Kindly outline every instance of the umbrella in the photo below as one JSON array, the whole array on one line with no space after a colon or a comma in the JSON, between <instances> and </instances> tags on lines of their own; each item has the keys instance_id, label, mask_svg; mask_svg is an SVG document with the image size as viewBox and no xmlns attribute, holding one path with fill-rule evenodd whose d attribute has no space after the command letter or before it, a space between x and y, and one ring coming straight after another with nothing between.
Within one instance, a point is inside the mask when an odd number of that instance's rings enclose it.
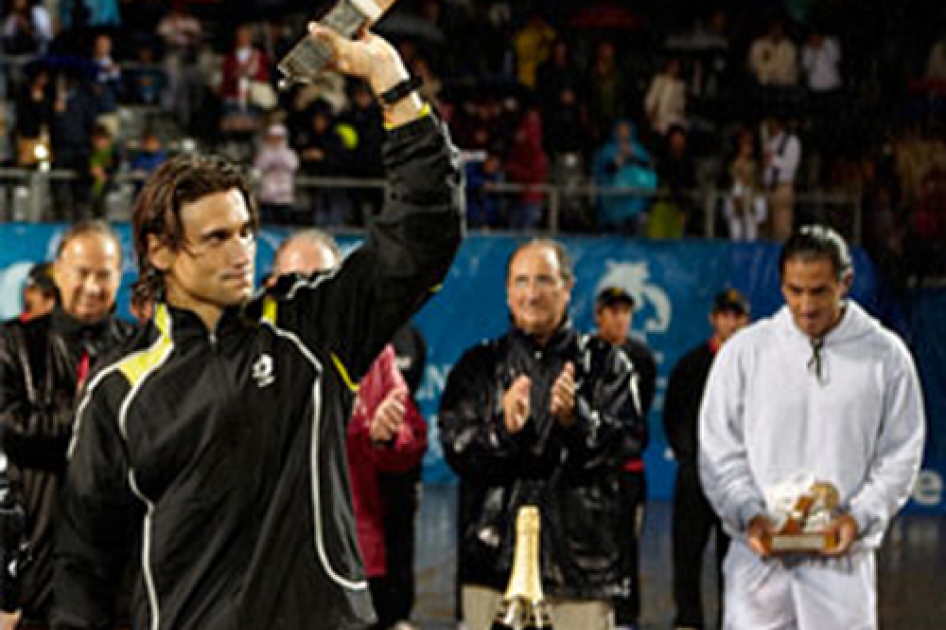
<instances>
[{"instance_id":1,"label":"umbrella","mask_svg":"<svg viewBox=\"0 0 946 630\"><path fill-rule=\"evenodd\" d=\"M642 27L645 22L642 18L629 9L618 4L608 3L598 3L583 8L575 12L568 21L570 26L578 29L631 30Z\"/></svg>"}]
</instances>

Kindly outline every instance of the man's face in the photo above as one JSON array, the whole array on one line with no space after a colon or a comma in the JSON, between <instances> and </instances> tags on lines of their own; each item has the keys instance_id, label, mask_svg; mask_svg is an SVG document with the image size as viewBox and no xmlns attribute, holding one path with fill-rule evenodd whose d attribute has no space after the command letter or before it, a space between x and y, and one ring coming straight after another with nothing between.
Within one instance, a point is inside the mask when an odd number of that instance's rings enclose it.
<instances>
[{"instance_id":1,"label":"man's face","mask_svg":"<svg viewBox=\"0 0 946 630\"><path fill-rule=\"evenodd\" d=\"M273 276L279 276L292 273L299 273L305 275L309 275L316 272L329 270L340 263L332 250L324 244L305 238L293 238L280 249L273 263Z\"/></svg>"},{"instance_id":2,"label":"man's face","mask_svg":"<svg viewBox=\"0 0 946 630\"><path fill-rule=\"evenodd\" d=\"M720 343L724 343L738 331L749 324L750 318L748 314L743 312L730 309L725 309L716 311L710 314L710 322L714 331L714 335Z\"/></svg>"},{"instance_id":3,"label":"man's face","mask_svg":"<svg viewBox=\"0 0 946 630\"><path fill-rule=\"evenodd\" d=\"M40 317L49 313L56 307L56 299L55 295L48 294L35 287L28 287L23 289L23 312L26 317L30 319Z\"/></svg>"},{"instance_id":4,"label":"man's face","mask_svg":"<svg viewBox=\"0 0 946 630\"><path fill-rule=\"evenodd\" d=\"M627 340L632 319L632 307L628 302L618 301L613 303L600 306L595 311L595 319L599 335L610 343L618 345Z\"/></svg>"},{"instance_id":5,"label":"man's face","mask_svg":"<svg viewBox=\"0 0 946 630\"><path fill-rule=\"evenodd\" d=\"M839 320L842 307L842 300L850 287L852 278L850 274L840 278L831 260L820 258L807 260L795 259L786 260L782 276L782 292L795 323L803 333L812 338L823 337Z\"/></svg>"},{"instance_id":6,"label":"man's face","mask_svg":"<svg viewBox=\"0 0 946 630\"><path fill-rule=\"evenodd\" d=\"M55 263L55 280L60 292L63 310L79 321L86 323L96 323L106 317L113 308L121 276L121 257L119 245L113 238L104 234L89 232L75 237L65 244Z\"/></svg>"},{"instance_id":7,"label":"man's face","mask_svg":"<svg viewBox=\"0 0 946 630\"><path fill-rule=\"evenodd\" d=\"M165 280L169 299L172 305L191 309L200 314L217 314L227 307L240 304L249 298L253 291L256 247L255 231L244 198L238 188L223 192L216 192L181 207L181 219L184 235L183 242L177 251L163 245L153 245L151 255L153 264L165 273Z\"/></svg>"},{"instance_id":8,"label":"man's face","mask_svg":"<svg viewBox=\"0 0 946 630\"><path fill-rule=\"evenodd\" d=\"M515 325L525 332L541 338L550 336L562 321L570 298L573 282L565 280L554 251L549 247L542 245L533 245L520 250L511 263L507 280L507 300Z\"/></svg>"}]
</instances>

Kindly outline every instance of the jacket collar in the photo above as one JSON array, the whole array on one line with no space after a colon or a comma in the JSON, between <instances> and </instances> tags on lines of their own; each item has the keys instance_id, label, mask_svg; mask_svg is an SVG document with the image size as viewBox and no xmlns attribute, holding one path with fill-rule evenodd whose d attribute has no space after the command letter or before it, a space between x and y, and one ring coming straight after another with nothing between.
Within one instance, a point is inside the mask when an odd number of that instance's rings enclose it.
<instances>
[{"instance_id":1,"label":"jacket collar","mask_svg":"<svg viewBox=\"0 0 946 630\"><path fill-rule=\"evenodd\" d=\"M570 319L566 316L562 322L545 344L540 344L534 336L514 326L510 334L512 338L518 342L526 345L530 350L557 351L565 349L573 340L576 334L577 334L573 328Z\"/></svg>"},{"instance_id":2,"label":"jacket collar","mask_svg":"<svg viewBox=\"0 0 946 630\"><path fill-rule=\"evenodd\" d=\"M155 311L154 321L157 326L164 334L169 334L176 343L194 339L219 340L245 327L245 320L240 306L229 307L224 310L213 331L208 330L203 320L193 311L172 306L163 301Z\"/></svg>"},{"instance_id":3,"label":"jacket collar","mask_svg":"<svg viewBox=\"0 0 946 630\"><path fill-rule=\"evenodd\" d=\"M79 340L97 339L106 333L113 319L111 314L94 323L85 323L75 318L60 307L56 307L50 316L50 325L53 330L68 339Z\"/></svg>"}]
</instances>

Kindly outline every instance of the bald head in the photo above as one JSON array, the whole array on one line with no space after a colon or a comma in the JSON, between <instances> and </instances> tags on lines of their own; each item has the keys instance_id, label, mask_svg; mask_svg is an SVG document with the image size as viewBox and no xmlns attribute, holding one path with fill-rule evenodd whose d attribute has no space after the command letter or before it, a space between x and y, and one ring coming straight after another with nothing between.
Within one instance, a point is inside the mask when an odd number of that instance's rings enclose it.
<instances>
[{"instance_id":1,"label":"bald head","mask_svg":"<svg viewBox=\"0 0 946 630\"><path fill-rule=\"evenodd\" d=\"M292 273L307 275L317 272L326 271L335 267L341 262L341 252L334 240L331 236L318 230L308 230L294 234L282 243L276 253L273 265L273 276L279 276Z\"/></svg>"}]
</instances>

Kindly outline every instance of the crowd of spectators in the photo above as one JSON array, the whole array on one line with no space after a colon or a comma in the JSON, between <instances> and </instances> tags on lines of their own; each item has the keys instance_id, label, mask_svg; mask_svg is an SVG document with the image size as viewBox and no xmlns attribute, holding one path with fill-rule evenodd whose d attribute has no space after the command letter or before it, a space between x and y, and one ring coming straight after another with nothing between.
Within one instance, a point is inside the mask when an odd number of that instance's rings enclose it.
<instances>
[{"instance_id":1,"label":"crowd of spectators","mask_svg":"<svg viewBox=\"0 0 946 630\"><path fill-rule=\"evenodd\" d=\"M924 18L882 2L766 3L750 8L726 1L698 7L680 3L594 3L572 9L541 1L404 0L376 28L396 42L411 71L424 79L423 92L446 119L467 160L471 226L484 229L546 229L555 222L560 229L673 237L708 234L708 213L714 214L715 234L740 239L781 238L778 184L790 183L796 220L826 219L847 235L858 236L891 265L905 264L911 238L927 244L946 237L946 212L942 204L946 148L941 140L946 100L946 45L941 7ZM226 3L212 1L5 0L1 29L7 72L0 90L8 105L0 110L6 131L0 157L6 164L33 167L44 160L81 176L55 196L61 219L101 211L114 174L145 172L155 156L183 149L184 139L252 165L272 150L273 125L284 131L300 194L283 195L271 220L327 226L360 225L378 206L378 190L331 189L306 185L304 177L377 177L380 173L378 112L365 88L327 72L318 82L279 92L276 63L300 35L313 9L256 14L256 22L234 21ZM832 207L811 193L842 192L853 202ZM769 119L778 120L793 142L773 145ZM787 158L790 168L776 167L778 183L765 173ZM706 190L720 191L707 204Z\"/></svg>"}]
</instances>

